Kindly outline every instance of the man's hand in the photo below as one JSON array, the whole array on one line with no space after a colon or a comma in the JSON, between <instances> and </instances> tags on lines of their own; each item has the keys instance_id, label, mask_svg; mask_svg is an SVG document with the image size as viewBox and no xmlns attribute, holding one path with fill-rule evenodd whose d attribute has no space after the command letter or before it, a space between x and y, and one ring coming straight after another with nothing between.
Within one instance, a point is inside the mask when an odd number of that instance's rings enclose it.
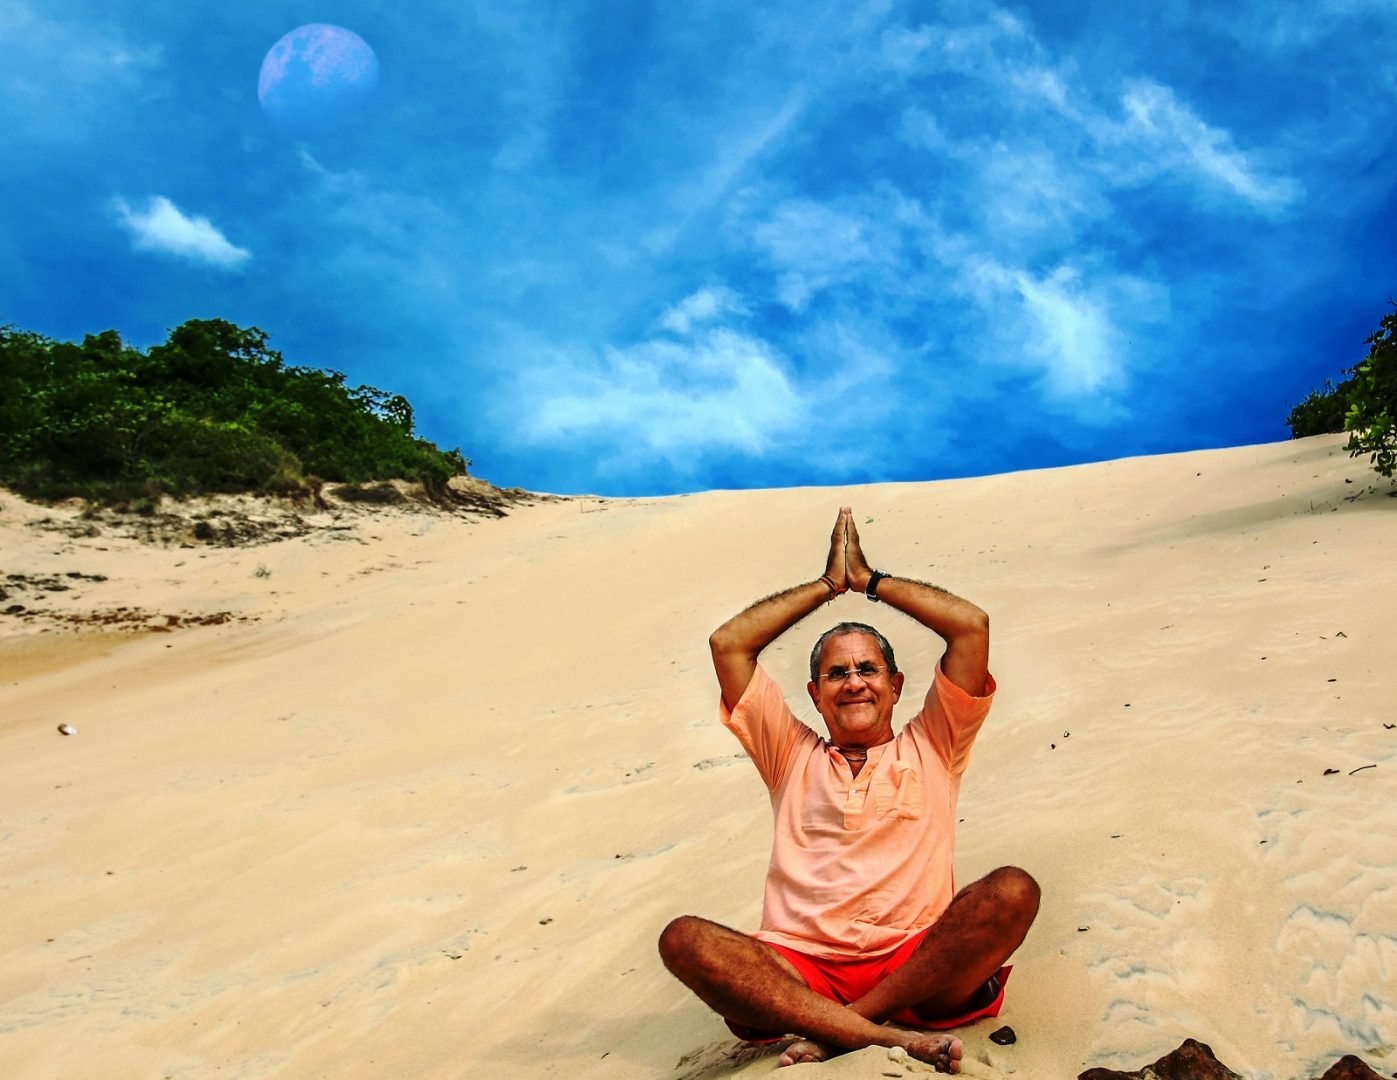
<instances>
[{"instance_id":1,"label":"man's hand","mask_svg":"<svg viewBox=\"0 0 1397 1080\"><path fill-rule=\"evenodd\" d=\"M859 536L850 509L846 507L841 512L841 518L845 520L847 525L845 552L846 565L845 576L846 587L861 592L865 590L873 572L862 550Z\"/></svg>"},{"instance_id":2,"label":"man's hand","mask_svg":"<svg viewBox=\"0 0 1397 1080\"><path fill-rule=\"evenodd\" d=\"M844 507L840 511L831 534L829 552L824 576L772 595L753 604L727 621L710 635L709 643L723 698L730 709L738 704L756 669L758 656L763 649L785 631L827 602L834 596L849 589L847 547L852 525L851 509Z\"/></svg>"},{"instance_id":3,"label":"man's hand","mask_svg":"<svg viewBox=\"0 0 1397 1080\"><path fill-rule=\"evenodd\" d=\"M830 539L830 548L824 575L832 584L837 596L848 590L846 549L852 520L850 507L842 507L838 513Z\"/></svg>"},{"instance_id":4,"label":"man's hand","mask_svg":"<svg viewBox=\"0 0 1397 1080\"><path fill-rule=\"evenodd\" d=\"M945 675L955 684L974 696L983 695L986 684L989 645L988 616L977 606L935 586L900 577L886 577L879 580L878 599L910 616L940 635L947 643L947 649L940 662ZM862 549L856 525L849 514L845 547L846 567L846 584L849 589L865 592L873 571Z\"/></svg>"}]
</instances>

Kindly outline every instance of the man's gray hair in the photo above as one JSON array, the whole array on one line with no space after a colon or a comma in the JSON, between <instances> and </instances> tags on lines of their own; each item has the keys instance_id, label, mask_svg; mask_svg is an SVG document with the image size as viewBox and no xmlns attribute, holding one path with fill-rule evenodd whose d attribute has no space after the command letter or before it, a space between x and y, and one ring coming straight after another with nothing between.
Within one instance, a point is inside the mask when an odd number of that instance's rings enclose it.
<instances>
[{"instance_id":1,"label":"man's gray hair","mask_svg":"<svg viewBox=\"0 0 1397 1080\"><path fill-rule=\"evenodd\" d=\"M818 666L821 653L825 644L830 638L847 634L866 634L873 637L877 642L890 676L896 673L897 669L892 646L882 633L872 626L858 622L847 621L839 623L822 634L815 644L810 655L809 665L811 682L818 681L819 675Z\"/></svg>"}]
</instances>

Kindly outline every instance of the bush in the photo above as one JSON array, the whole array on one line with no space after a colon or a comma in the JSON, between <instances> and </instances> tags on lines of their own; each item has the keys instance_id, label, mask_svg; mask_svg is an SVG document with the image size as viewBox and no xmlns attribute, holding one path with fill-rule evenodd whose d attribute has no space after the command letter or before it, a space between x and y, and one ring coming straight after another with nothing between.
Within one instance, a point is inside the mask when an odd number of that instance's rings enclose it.
<instances>
[{"instance_id":1,"label":"bush","mask_svg":"<svg viewBox=\"0 0 1397 1080\"><path fill-rule=\"evenodd\" d=\"M1315 435L1341 432L1345 430L1345 418L1348 406L1347 394L1352 385L1352 380L1346 380L1336 388L1327 379L1324 391L1314 390L1290 411L1286 421L1291 431L1291 437L1297 439Z\"/></svg>"},{"instance_id":2,"label":"bush","mask_svg":"<svg viewBox=\"0 0 1397 1080\"><path fill-rule=\"evenodd\" d=\"M300 474L299 463L276 440L234 422L221 422L172 413L163 417L145 433L143 443L146 456L142 463L153 481L170 494L181 496L199 493L228 493L256 490L286 473Z\"/></svg>"},{"instance_id":3,"label":"bush","mask_svg":"<svg viewBox=\"0 0 1397 1080\"><path fill-rule=\"evenodd\" d=\"M344 501L377 504L397 504L406 501L401 492L390 483L384 482L372 485L342 484L335 488L333 492L334 497Z\"/></svg>"},{"instance_id":4,"label":"bush","mask_svg":"<svg viewBox=\"0 0 1397 1080\"><path fill-rule=\"evenodd\" d=\"M1379 328L1367 339L1370 349L1368 356L1352 369L1352 381L1344 427L1351 433L1346 447L1354 457L1367 453L1374 468L1380 475L1390 478L1397 469L1397 309L1382 318Z\"/></svg>"}]
</instances>

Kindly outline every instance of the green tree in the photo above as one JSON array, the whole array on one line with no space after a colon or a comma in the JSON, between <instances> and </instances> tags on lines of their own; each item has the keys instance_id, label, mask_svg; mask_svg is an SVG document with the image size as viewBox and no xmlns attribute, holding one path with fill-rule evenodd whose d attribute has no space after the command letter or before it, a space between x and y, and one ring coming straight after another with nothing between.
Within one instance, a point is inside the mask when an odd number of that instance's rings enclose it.
<instances>
[{"instance_id":1,"label":"green tree","mask_svg":"<svg viewBox=\"0 0 1397 1080\"><path fill-rule=\"evenodd\" d=\"M404 397L367 386L349 387L342 373L286 364L261 330L240 328L223 320L190 320L172 331L168 340L144 353L123 344L115 330L85 337L81 345L53 341L0 326L0 480L27 494L43 497L83 496L111 501L164 492L179 495L213 492L294 490L312 476L345 483L405 478L420 481L437 498L447 498L449 477L466 473L467 462L458 449L444 450L413 434L413 409Z\"/></svg>"},{"instance_id":2,"label":"green tree","mask_svg":"<svg viewBox=\"0 0 1397 1080\"><path fill-rule=\"evenodd\" d=\"M1397 304L1394 310L1383 318L1378 329L1367 339L1370 349L1367 357L1352 369L1352 386L1348 394L1344 427L1350 434L1347 447L1352 457L1367 453L1375 470L1389 479L1397 468Z\"/></svg>"}]
</instances>

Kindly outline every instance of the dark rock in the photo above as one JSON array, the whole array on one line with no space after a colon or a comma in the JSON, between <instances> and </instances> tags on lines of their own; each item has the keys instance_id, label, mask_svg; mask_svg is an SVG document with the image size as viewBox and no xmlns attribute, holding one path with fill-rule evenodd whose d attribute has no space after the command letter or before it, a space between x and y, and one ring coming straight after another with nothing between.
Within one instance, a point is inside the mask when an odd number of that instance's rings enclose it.
<instances>
[{"instance_id":1,"label":"dark rock","mask_svg":"<svg viewBox=\"0 0 1397 1080\"><path fill-rule=\"evenodd\" d=\"M1243 1080L1239 1075L1217 1061L1210 1047L1193 1039L1186 1039L1179 1047L1150 1065L1133 1072L1096 1068L1081 1073L1076 1080Z\"/></svg>"},{"instance_id":2,"label":"dark rock","mask_svg":"<svg viewBox=\"0 0 1397 1080\"><path fill-rule=\"evenodd\" d=\"M1381 1076L1357 1057L1350 1054L1343 1057L1326 1071L1318 1080L1384 1080Z\"/></svg>"},{"instance_id":3,"label":"dark rock","mask_svg":"<svg viewBox=\"0 0 1397 1080\"><path fill-rule=\"evenodd\" d=\"M989 1034L988 1038L993 1042L999 1045L1010 1045L1016 1043L1017 1037L1012 1027L1006 1025Z\"/></svg>"}]
</instances>

